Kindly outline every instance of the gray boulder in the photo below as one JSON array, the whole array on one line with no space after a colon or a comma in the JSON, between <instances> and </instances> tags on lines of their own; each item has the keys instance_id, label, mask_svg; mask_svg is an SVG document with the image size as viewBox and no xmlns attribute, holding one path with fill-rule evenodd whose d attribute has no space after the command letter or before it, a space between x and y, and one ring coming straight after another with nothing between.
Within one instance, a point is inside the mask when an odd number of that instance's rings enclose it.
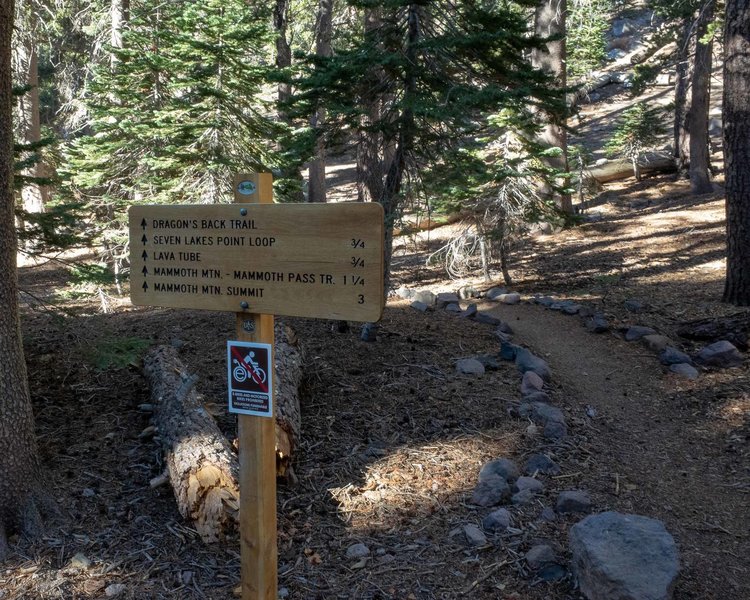
<instances>
[{"instance_id":1,"label":"gray boulder","mask_svg":"<svg viewBox=\"0 0 750 600\"><path fill-rule=\"evenodd\" d=\"M655 352L659 353L665 350L667 347L672 345L673 343L667 336L655 334L657 335L647 335L641 338L641 342L649 349Z\"/></svg>"},{"instance_id":2,"label":"gray boulder","mask_svg":"<svg viewBox=\"0 0 750 600\"><path fill-rule=\"evenodd\" d=\"M705 366L721 368L728 368L741 366L743 362L743 356L735 346L730 342L722 339L703 348L696 357L696 362Z\"/></svg>"},{"instance_id":3,"label":"gray boulder","mask_svg":"<svg viewBox=\"0 0 750 600\"><path fill-rule=\"evenodd\" d=\"M628 328L625 334L626 341L635 341L639 340L645 336L657 334L655 330L649 327L641 326L632 326Z\"/></svg>"},{"instance_id":4,"label":"gray boulder","mask_svg":"<svg viewBox=\"0 0 750 600\"><path fill-rule=\"evenodd\" d=\"M476 315L478 311L476 303L472 303L467 306L467 308L460 313L458 317L465 318L472 318Z\"/></svg>"},{"instance_id":5,"label":"gray boulder","mask_svg":"<svg viewBox=\"0 0 750 600\"><path fill-rule=\"evenodd\" d=\"M495 301L501 296L508 293L506 288L498 287L494 287L487 291L485 297L489 300Z\"/></svg>"},{"instance_id":6,"label":"gray boulder","mask_svg":"<svg viewBox=\"0 0 750 600\"><path fill-rule=\"evenodd\" d=\"M556 507L556 512L560 514L567 513L587 513L591 511L592 506L592 502L588 493L581 490L570 490L561 492L560 493L557 500Z\"/></svg>"},{"instance_id":7,"label":"gray boulder","mask_svg":"<svg viewBox=\"0 0 750 600\"><path fill-rule=\"evenodd\" d=\"M526 490L530 490L534 493L542 493L544 489L544 484L539 480L532 477L522 476L517 479L515 483L515 487L520 491Z\"/></svg>"},{"instance_id":8,"label":"gray boulder","mask_svg":"<svg viewBox=\"0 0 750 600\"><path fill-rule=\"evenodd\" d=\"M679 572L679 559L676 544L661 522L647 517L610 512L606 512L587 517L572 527L569 533L569 541L572 558L572 569L582 593L589 600L668 600L672 598L675 582Z\"/></svg>"},{"instance_id":9,"label":"gray boulder","mask_svg":"<svg viewBox=\"0 0 750 600\"><path fill-rule=\"evenodd\" d=\"M471 503L478 506L488 507L498 505L508 500L511 495L511 489L508 483L503 477L496 475L486 476L486 479L481 479L473 491L471 499Z\"/></svg>"},{"instance_id":10,"label":"gray boulder","mask_svg":"<svg viewBox=\"0 0 750 600\"><path fill-rule=\"evenodd\" d=\"M511 516L508 510L503 507L492 512L483 519L482 526L486 531L499 533L504 531L511 525Z\"/></svg>"},{"instance_id":11,"label":"gray boulder","mask_svg":"<svg viewBox=\"0 0 750 600\"><path fill-rule=\"evenodd\" d=\"M468 524L463 526L463 531L468 545L476 547L487 545L487 539L484 533L474 524Z\"/></svg>"},{"instance_id":12,"label":"gray boulder","mask_svg":"<svg viewBox=\"0 0 750 600\"><path fill-rule=\"evenodd\" d=\"M503 294L498 296L497 299L499 302L510 305L518 304L521 298L519 293L509 293Z\"/></svg>"},{"instance_id":13,"label":"gray boulder","mask_svg":"<svg viewBox=\"0 0 750 600\"><path fill-rule=\"evenodd\" d=\"M514 482L520 477L519 469L515 462L509 459L502 458L493 460L485 464L481 469L479 475L479 480L482 481L492 477L498 476L504 478L509 484Z\"/></svg>"},{"instance_id":14,"label":"gray boulder","mask_svg":"<svg viewBox=\"0 0 750 600\"><path fill-rule=\"evenodd\" d=\"M565 424L565 418L562 412L559 408L550 405L543 402L526 402L521 404L518 410L519 414L522 418L528 418L536 424L544 426L551 422Z\"/></svg>"},{"instance_id":15,"label":"gray boulder","mask_svg":"<svg viewBox=\"0 0 750 600\"><path fill-rule=\"evenodd\" d=\"M492 326L498 326L503 322L498 318L493 316L488 313L483 311L478 311L474 316L474 320L479 323L486 324Z\"/></svg>"},{"instance_id":16,"label":"gray boulder","mask_svg":"<svg viewBox=\"0 0 750 600\"><path fill-rule=\"evenodd\" d=\"M461 299L479 298L481 294L477 289L471 286L463 286L458 290L458 294Z\"/></svg>"},{"instance_id":17,"label":"gray boulder","mask_svg":"<svg viewBox=\"0 0 750 600\"><path fill-rule=\"evenodd\" d=\"M544 383L543 379L538 374L533 371L528 371L523 374L521 385L521 393L525 396L542 390Z\"/></svg>"},{"instance_id":18,"label":"gray boulder","mask_svg":"<svg viewBox=\"0 0 750 600\"><path fill-rule=\"evenodd\" d=\"M486 371L493 370L499 370L500 366L500 363L497 355L487 354L481 354L483 355L478 355L474 358L478 361L484 366Z\"/></svg>"},{"instance_id":19,"label":"gray boulder","mask_svg":"<svg viewBox=\"0 0 750 600\"><path fill-rule=\"evenodd\" d=\"M461 374L472 375L479 377L485 374L485 367L480 361L473 358L467 358L465 359L459 359L456 363L456 371Z\"/></svg>"},{"instance_id":20,"label":"gray boulder","mask_svg":"<svg viewBox=\"0 0 750 600\"><path fill-rule=\"evenodd\" d=\"M418 311L423 313L427 312L430 307L426 304L422 302L418 301L413 301L410 305L412 309L413 308Z\"/></svg>"},{"instance_id":21,"label":"gray boulder","mask_svg":"<svg viewBox=\"0 0 750 600\"><path fill-rule=\"evenodd\" d=\"M699 378L699 373L697 369L691 365L686 363L678 363L670 365L669 370L677 375L685 378L691 380L695 380Z\"/></svg>"},{"instance_id":22,"label":"gray boulder","mask_svg":"<svg viewBox=\"0 0 750 600\"><path fill-rule=\"evenodd\" d=\"M565 438L567 435L567 425L563 422L549 421L544 426L543 435L545 439L556 441Z\"/></svg>"},{"instance_id":23,"label":"gray boulder","mask_svg":"<svg viewBox=\"0 0 750 600\"><path fill-rule=\"evenodd\" d=\"M501 359L511 361L515 361L519 350L521 350L521 347L506 341L501 341L500 351L499 355Z\"/></svg>"},{"instance_id":24,"label":"gray boulder","mask_svg":"<svg viewBox=\"0 0 750 600\"><path fill-rule=\"evenodd\" d=\"M536 302L541 305L547 307L551 307L556 301L554 297L547 296L543 296L536 299Z\"/></svg>"},{"instance_id":25,"label":"gray boulder","mask_svg":"<svg viewBox=\"0 0 750 600\"><path fill-rule=\"evenodd\" d=\"M547 456L543 454L534 454L528 458L524 466L524 472L528 475L532 475L539 473L550 475L558 475L561 471L560 466Z\"/></svg>"},{"instance_id":26,"label":"gray boulder","mask_svg":"<svg viewBox=\"0 0 750 600\"><path fill-rule=\"evenodd\" d=\"M539 402L547 403L551 403L551 399L549 395L545 392L541 391L536 391L525 395L523 399L524 403Z\"/></svg>"},{"instance_id":27,"label":"gray boulder","mask_svg":"<svg viewBox=\"0 0 750 600\"><path fill-rule=\"evenodd\" d=\"M414 295L415 291L405 286L400 286L396 291L397 296L403 299L411 299Z\"/></svg>"},{"instance_id":28,"label":"gray boulder","mask_svg":"<svg viewBox=\"0 0 750 600\"><path fill-rule=\"evenodd\" d=\"M645 304L641 301L636 299L629 299L624 302L624 306L628 311L636 313L642 312L645 308Z\"/></svg>"},{"instance_id":29,"label":"gray boulder","mask_svg":"<svg viewBox=\"0 0 750 600\"><path fill-rule=\"evenodd\" d=\"M522 373L529 371L533 371L543 379L548 382L551 378L551 372L547 362L533 354L529 350L519 347L517 351L516 351L515 362L517 369Z\"/></svg>"},{"instance_id":30,"label":"gray boulder","mask_svg":"<svg viewBox=\"0 0 750 600\"><path fill-rule=\"evenodd\" d=\"M534 500L535 494L529 489L519 491L511 496L511 503L515 506L525 506L529 504Z\"/></svg>"},{"instance_id":31,"label":"gray boulder","mask_svg":"<svg viewBox=\"0 0 750 600\"><path fill-rule=\"evenodd\" d=\"M689 355L671 346L667 346L659 355L659 359L661 363L668 366L674 364L683 363L692 364L692 360Z\"/></svg>"},{"instance_id":32,"label":"gray boulder","mask_svg":"<svg viewBox=\"0 0 750 600\"><path fill-rule=\"evenodd\" d=\"M602 313L596 313L585 320L585 326L590 332L595 333L606 333L609 329L609 324L606 318Z\"/></svg>"},{"instance_id":33,"label":"gray boulder","mask_svg":"<svg viewBox=\"0 0 750 600\"><path fill-rule=\"evenodd\" d=\"M509 324L501 321L498 325L496 329L496 333L501 333L511 335L513 334L513 331Z\"/></svg>"},{"instance_id":34,"label":"gray boulder","mask_svg":"<svg viewBox=\"0 0 750 600\"><path fill-rule=\"evenodd\" d=\"M346 553L346 557L350 559L360 559L369 556L371 552L368 546L363 543L355 543L347 548Z\"/></svg>"},{"instance_id":35,"label":"gray boulder","mask_svg":"<svg viewBox=\"0 0 750 600\"><path fill-rule=\"evenodd\" d=\"M437 294L436 299L436 304L437 308L442 308L451 303L459 303L459 296L454 293L441 292Z\"/></svg>"},{"instance_id":36,"label":"gray boulder","mask_svg":"<svg viewBox=\"0 0 750 600\"><path fill-rule=\"evenodd\" d=\"M411 297L412 300L422 302L429 306L433 306L435 304L436 298L435 294L428 290L418 290L420 291L415 291Z\"/></svg>"},{"instance_id":37,"label":"gray boulder","mask_svg":"<svg viewBox=\"0 0 750 600\"><path fill-rule=\"evenodd\" d=\"M463 311L458 303L450 303L445 306L445 310L449 312L457 313L461 313Z\"/></svg>"}]
</instances>

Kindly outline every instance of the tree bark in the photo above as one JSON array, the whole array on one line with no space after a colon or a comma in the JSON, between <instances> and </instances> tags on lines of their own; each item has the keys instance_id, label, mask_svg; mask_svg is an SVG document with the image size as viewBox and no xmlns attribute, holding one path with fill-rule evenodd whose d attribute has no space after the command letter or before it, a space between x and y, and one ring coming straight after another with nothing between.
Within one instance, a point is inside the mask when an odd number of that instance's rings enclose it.
<instances>
[{"instance_id":1,"label":"tree bark","mask_svg":"<svg viewBox=\"0 0 750 600\"><path fill-rule=\"evenodd\" d=\"M111 0L110 10L111 22L110 44L112 48L119 49L123 49L123 32L129 20L130 0ZM113 68L117 61L117 57L112 53L111 61Z\"/></svg>"},{"instance_id":2,"label":"tree bark","mask_svg":"<svg viewBox=\"0 0 750 600\"><path fill-rule=\"evenodd\" d=\"M14 224L13 147L11 56L11 41L14 19L14 0L0 0L0 476L0 559L7 551L7 536L19 531L34 535L41 532L40 507L49 502L41 485L42 480L34 430L34 424L20 329L16 264L17 238Z\"/></svg>"},{"instance_id":3,"label":"tree bark","mask_svg":"<svg viewBox=\"0 0 750 600\"><path fill-rule=\"evenodd\" d=\"M675 109L673 129L674 143L674 152L678 173L682 176L687 175L690 156L690 136L688 124L688 117L690 110L690 105L692 70L692 63L690 59L694 50L694 23L692 18L686 17L683 23L681 39L678 41L675 86Z\"/></svg>"},{"instance_id":4,"label":"tree bark","mask_svg":"<svg viewBox=\"0 0 750 600\"><path fill-rule=\"evenodd\" d=\"M689 174L692 194L704 194L713 191L709 173L710 161L708 128L713 41L701 42L702 38L707 34L709 26L713 22L715 0L708 0L701 9L696 28L696 47L693 74L692 95L689 126L690 130L690 151Z\"/></svg>"},{"instance_id":5,"label":"tree bark","mask_svg":"<svg viewBox=\"0 0 750 600\"><path fill-rule=\"evenodd\" d=\"M750 7L746 1L736 0L727 0L725 9L724 50L723 134L724 138L727 227L727 257L726 276L723 300L736 305L750 306L750 110L747 102L750 97Z\"/></svg>"},{"instance_id":6,"label":"tree bark","mask_svg":"<svg viewBox=\"0 0 750 600\"><path fill-rule=\"evenodd\" d=\"M308 181L308 202L326 202L326 188L325 171L326 165L325 140L320 136L316 142L315 158L310 162ZM331 43L332 29L333 0L319 0L317 20L315 33L316 43L316 55L320 57L330 57L332 53L332 47ZM311 125L314 129L322 127L326 116L325 108L321 106L317 110L311 121Z\"/></svg>"},{"instance_id":7,"label":"tree bark","mask_svg":"<svg viewBox=\"0 0 750 600\"><path fill-rule=\"evenodd\" d=\"M238 526L239 487L238 480L239 470L238 459L226 437L222 434L213 418L203 407L193 379L173 348L159 345L149 352L144 361L144 372L149 382L154 408L154 423L158 431L164 453L164 460L180 514L192 522L204 542L219 541ZM276 324L275 373L276 452L277 474L294 480L290 460L299 441L301 421L299 402L299 389L302 378L302 357L293 332L280 324Z\"/></svg>"},{"instance_id":8,"label":"tree bark","mask_svg":"<svg viewBox=\"0 0 750 600\"><path fill-rule=\"evenodd\" d=\"M565 42L567 5L565 0L543 0L536 6L535 17L535 34L540 37L560 37L556 40L550 41L546 44L546 52L542 50L533 50L532 55L532 65L554 76L558 86L562 88L566 88L566 46ZM567 141L567 133L565 127L565 117L560 122L548 118L540 135L539 140L544 147L550 148L555 147L561 149L561 155L557 157L548 157L544 159L548 166L557 170L568 172ZM554 196L561 209L568 214L572 214L572 200L569 194L552 194L551 189L543 190L545 195L549 197ZM561 181L561 186L566 183Z\"/></svg>"},{"instance_id":9,"label":"tree bark","mask_svg":"<svg viewBox=\"0 0 750 600\"><path fill-rule=\"evenodd\" d=\"M291 49L287 39L287 16L289 0L276 0L273 15L274 27L277 33L276 42L276 66L281 69L289 68L292 63L292 58ZM287 102L291 94L291 84L287 82L280 82L277 87L279 103ZM284 112L280 112L280 118L285 121L288 121L288 117Z\"/></svg>"},{"instance_id":10,"label":"tree bark","mask_svg":"<svg viewBox=\"0 0 750 600\"><path fill-rule=\"evenodd\" d=\"M381 93L383 73L378 69L372 69L364 79L363 88L361 94L362 104L365 108L362 115L357 147L357 180L358 202L379 202L383 194L385 169L383 164L390 164L383 152L383 137L382 133L374 131L373 126L381 120L383 99ZM380 8L367 8L364 13L364 34L372 44L379 45L378 34L378 29L382 26Z\"/></svg>"},{"instance_id":11,"label":"tree bark","mask_svg":"<svg viewBox=\"0 0 750 600\"><path fill-rule=\"evenodd\" d=\"M384 292L386 300L389 292L391 263L393 247L393 233L400 202L400 194L407 163L407 158L413 150L416 124L415 117L411 102L417 91L416 70L420 67L417 63L417 45L421 37L421 23L420 4L409 4L407 16L407 35L405 51L408 66L405 71L403 84L404 108L399 116L398 137L393 156L388 167L380 202L384 209L385 231L384 256Z\"/></svg>"}]
</instances>

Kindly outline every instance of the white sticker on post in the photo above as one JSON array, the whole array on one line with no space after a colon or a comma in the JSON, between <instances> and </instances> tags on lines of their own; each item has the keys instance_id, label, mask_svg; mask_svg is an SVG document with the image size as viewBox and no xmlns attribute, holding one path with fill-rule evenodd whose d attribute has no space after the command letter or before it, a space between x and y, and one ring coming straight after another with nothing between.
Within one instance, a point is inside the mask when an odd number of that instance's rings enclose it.
<instances>
[{"instance_id":1,"label":"white sticker on post","mask_svg":"<svg viewBox=\"0 0 750 600\"><path fill-rule=\"evenodd\" d=\"M273 417L273 348L271 344L235 341L227 341L229 413L234 413L266 417Z\"/></svg>"}]
</instances>

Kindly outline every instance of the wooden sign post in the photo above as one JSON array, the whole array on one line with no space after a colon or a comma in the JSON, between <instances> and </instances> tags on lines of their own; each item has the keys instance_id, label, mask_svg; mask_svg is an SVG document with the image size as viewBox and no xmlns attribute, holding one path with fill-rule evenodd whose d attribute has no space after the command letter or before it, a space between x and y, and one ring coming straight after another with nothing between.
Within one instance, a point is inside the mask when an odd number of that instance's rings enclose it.
<instances>
[{"instance_id":1,"label":"wooden sign post","mask_svg":"<svg viewBox=\"0 0 750 600\"><path fill-rule=\"evenodd\" d=\"M238 414L238 436L240 471L240 528L242 600L277 600L277 529L276 494L275 419ZM270 173L238 175L233 182L235 203L273 204L272 178ZM274 314L266 314L237 312L236 340L274 344ZM275 364L273 354L270 359L270 365Z\"/></svg>"},{"instance_id":2,"label":"wooden sign post","mask_svg":"<svg viewBox=\"0 0 750 600\"><path fill-rule=\"evenodd\" d=\"M273 366L274 315L281 315L374 322L380 319L384 303L383 282L384 223L382 206L372 203L310 204L274 204L270 173L238 175L233 182L235 205L132 206L129 211L131 282L131 301L138 305L230 311L236 313L236 341L271 344L269 364ZM240 473L240 527L242 600L277 600L277 552L275 418L238 414L238 430Z\"/></svg>"}]
</instances>

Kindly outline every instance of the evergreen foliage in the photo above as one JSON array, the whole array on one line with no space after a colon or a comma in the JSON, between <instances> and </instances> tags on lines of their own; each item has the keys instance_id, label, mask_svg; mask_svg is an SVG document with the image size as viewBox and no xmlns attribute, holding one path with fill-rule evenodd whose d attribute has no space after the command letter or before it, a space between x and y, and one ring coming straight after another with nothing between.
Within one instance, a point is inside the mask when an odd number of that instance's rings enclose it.
<instances>
[{"instance_id":1,"label":"evergreen foliage","mask_svg":"<svg viewBox=\"0 0 750 600\"><path fill-rule=\"evenodd\" d=\"M532 35L524 11L536 3L524 1L515 6L473 0L458 4L442 0L427 0L417 3L391 0L376 4L380 9L380 26L366 35L354 36L338 45L332 59L313 58L297 83L296 114L311 115L321 102L329 112L329 136L333 143L345 141L340 132L362 134L382 139L383 154L384 190L379 200L385 207L387 228L391 230L405 199L425 190L455 204L488 194L489 185L501 186L505 179L516 174L509 157L488 149L511 122L524 157L540 149L532 147L538 128L531 114L533 108L559 115L565 114L564 98L547 75L531 67L526 57L532 48L542 47L544 41ZM380 119L372 120L368 107L374 102L380 106ZM351 7L370 8L376 3L350 1Z\"/></svg>"},{"instance_id":2,"label":"evergreen foliage","mask_svg":"<svg viewBox=\"0 0 750 600\"><path fill-rule=\"evenodd\" d=\"M640 175L638 167L638 158L645 151L654 147L666 133L665 120L665 107L655 106L647 102L636 104L622 113L615 130L606 147L607 152L612 156L622 156L630 159L633 164L636 177L640 179Z\"/></svg>"},{"instance_id":3,"label":"evergreen foliage","mask_svg":"<svg viewBox=\"0 0 750 600\"><path fill-rule=\"evenodd\" d=\"M614 7L612 0L570 0L568 4L567 27L567 60L568 76L573 77L579 77L585 75L601 66L606 57L606 41L605 34L610 26L609 20Z\"/></svg>"},{"instance_id":4,"label":"evergreen foliage","mask_svg":"<svg viewBox=\"0 0 750 600\"><path fill-rule=\"evenodd\" d=\"M69 154L67 169L71 181L97 204L106 208L106 214L117 215L116 207L135 202L164 203L213 203L231 200L231 175L246 170L266 170L280 165L281 159L272 151L273 143L281 134L280 126L273 120L271 100L263 95L263 84L267 81L269 60L267 49L273 35L269 26L269 11L262 2L253 4L239 0L190 1L155 5L145 2L131 3L131 21L123 33L123 49L113 49L113 64L100 67L91 86L89 105L93 133L78 140Z\"/></svg>"}]
</instances>

